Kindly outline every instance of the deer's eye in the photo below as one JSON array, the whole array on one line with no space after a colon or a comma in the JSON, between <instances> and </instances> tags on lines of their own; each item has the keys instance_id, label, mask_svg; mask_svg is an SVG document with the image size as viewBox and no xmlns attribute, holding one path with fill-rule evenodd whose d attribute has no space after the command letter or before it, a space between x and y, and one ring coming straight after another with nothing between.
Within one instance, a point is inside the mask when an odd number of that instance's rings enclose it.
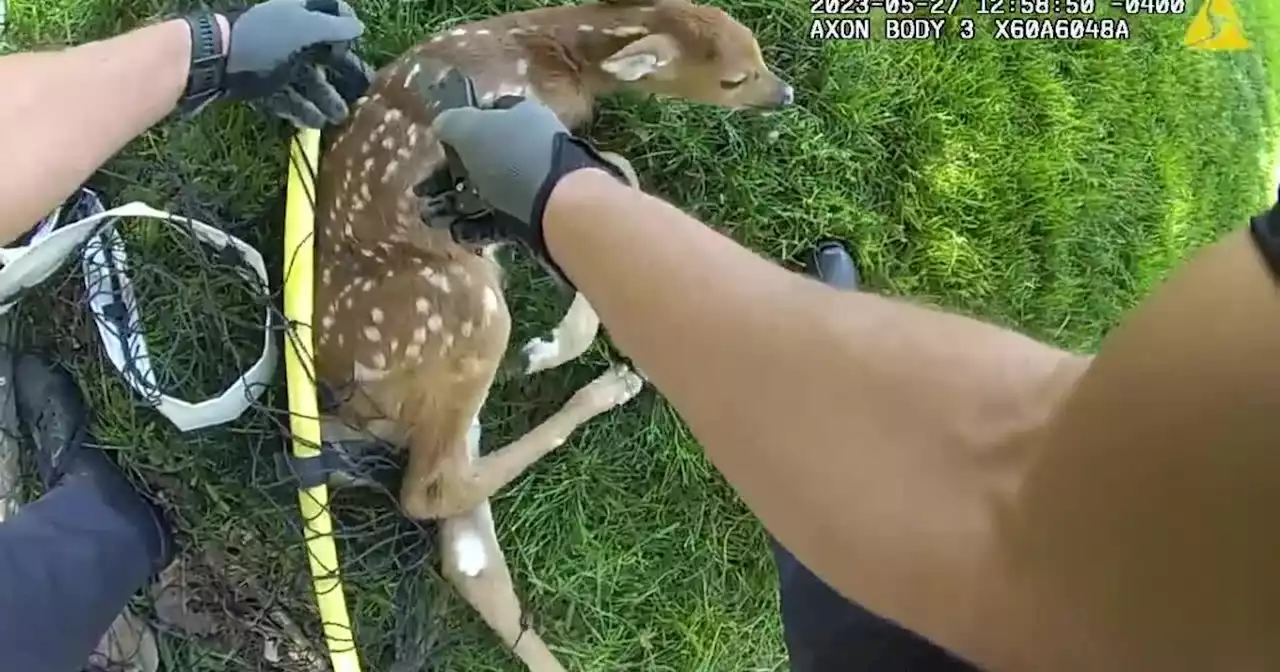
<instances>
[{"instance_id":1,"label":"deer's eye","mask_svg":"<svg viewBox=\"0 0 1280 672\"><path fill-rule=\"evenodd\" d=\"M742 85L748 80L748 76L744 74L732 80L723 80L720 84L722 88L727 90L736 88Z\"/></svg>"}]
</instances>

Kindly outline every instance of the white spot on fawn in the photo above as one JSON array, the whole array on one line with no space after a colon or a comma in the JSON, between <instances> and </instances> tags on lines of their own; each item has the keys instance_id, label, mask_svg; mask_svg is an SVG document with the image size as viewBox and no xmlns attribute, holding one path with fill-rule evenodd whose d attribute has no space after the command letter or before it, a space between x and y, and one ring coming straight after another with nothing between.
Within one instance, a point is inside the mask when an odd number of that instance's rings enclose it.
<instances>
[{"instance_id":1,"label":"white spot on fawn","mask_svg":"<svg viewBox=\"0 0 1280 672\"><path fill-rule=\"evenodd\" d=\"M487 29L479 29L475 31L476 36L477 35L489 35L490 31Z\"/></svg>"},{"instance_id":2,"label":"white spot on fawn","mask_svg":"<svg viewBox=\"0 0 1280 672\"><path fill-rule=\"evenodd\" d=\"M381 367L376 368L372 368L365 366L357 361L353 365L354 373L354 378L359 382L374 382L385 378L389 372Z\"/></svg>"},{"instance_id":3,"label":"white spot on fawn","mask_svg":"<svg viewBox=\"0 0 1280 672\"><path fill-rule=\"evenodd\" d=\"M439 332L443 323L441 316L437 314L432 314L427 321L427 328L432 332Z\"/></svg>"},{"instance_id":4,"label":"white spot on fawn","mask_svg":"<svg viewBox=\"0 0 1280 672\"><path fill-rule=\"evenodd\" d=\"M421 357L421 345L414 343L409 345L405 348L404 355L408 358L417 359Z\"/></svg>"},{"instance_id":5,"label":"white spot on fawn","mask_svg":"<svg viewBox=\"0 0 1280 672\"><path fill-rule=\"evenodd\" d=\"M432 273L427 279L428 283L439 288L442 292L446 293L450 292L450 282L446 276Z\"/></svg>"},{"instance_id":6,"label":"white spot on fawn","mask_svg":"<svg viewBox=\"0 0 1280 672\"><path fill-rule=\"evenodd\" d=\"M607 34L620 37L633 36L642 36L648 34L648 29L642 26L622 26L602 31Z\"/></svg>"},{"instance_id":7,"label":"white spot on fawn","mask_svg":"<svg viewBox=\"0 0 1280 672\"><path fill-rule=\"evenodd\" d=\"M321 325L325 329L329 329L333 326L335 321L332 315L325 315L322 319Z\"/></svg>"},{"instance_id":8,"label":"white spot on fawn","mask_svg":"<svg viewBox=\"0 0 1280 672\"><path fill-rule=\"evenodd\" d=\"M383 149L390 150L394 149L394 140L391 136L387 136L382 140L381 145Z\"/></svg>"},{"instance_id":9,"label":"white spot on fawn","mask_svg":"<svg viewBox=\"0 0 1280 672\"><path fill-rule=\"evenodd\" d=\"M425 314L429 312L430 308L430 302L425 298L419 297L415 302L415 307L417 312Z\"/></svg>"},{"instance_id":10,"label":"white spot on fawn","mask_svg":"<svg viewBox=\"0 0 1280 672\"><path fill-rule=\"evenodd\" d=\"M518 59L516 66L516 71L518 76L523 76L527 75L528 69L528 64L527 60L523 59Z\"/></svg>"},{"instance_id":11,"label":"white spot on fawn","mask_svg":"<svg viewBox=\"0 0 1280 672\"><path fill-rule=\"evenodd\" d=\"M513 84L503 84L498 87L497 94L499 97L506 96L523 96L525 93L525 87L517 83Z\"/></svg>"},{"instance_id":12,"label":"white spot on fawn","mask_svg":"<svg viewBox=\"0 0 1280 672\"><path fill-rule=\"evenodd\" d=\"M458 536L454 541L454 552L457 571L466 576L474 578L479 576L486 566L488 561L483 542L478 535L470 531L466 531Z\"/></svg>"},{"instance_id":13,"label":"white spot on fawn","mask_svg":"<svg viewBox=\"0 0 1280 672\"><path fill-rule=\"evenodd\" d=\"M594 26L586 24L581 24L576 28L582 32L591 32L595 30Z\"/></svg>"},{"instance_id":14,"label":"white spot on fawn","mask_svg":"<svg viewBox=\"0 0 1280 672\"><path fill-rule=\"evenodd\" d=\"M460 328L462 337L470 337L473 330L473 326L472 322L468 321L464 321Z\"/></svg>"},{"instance_id":15,"label":"white spot on fawn","mask_svg":"<svg viewBox=\"0 0 1280 672\"><path fill-rule=\"evenodd\" d=\"M385 115L384 119L389 122L394 122L399 120L402 116L401 111L393 108L387 111ZM414 68L416 72L416 70L419 66L415 64Z\"/></svg>"},{"instance_id":16,"label":"white spot on fawn","mask_svg":"<svg viewBox=\"0 0 1280 672\"><path fill-rule=\"evenodd\" d=\"M416 327L413 333L413 338L414 342L420 344L425 342L427 337L427 331L425 327Z\"/></svg>"},{"instance_id":17,"label":"white spot on fawn","mask_svg":"<svg viewBox=\"0 0 1280 672\"><path fill-rule=\"evenodd\" d=\"M370 291L374 287L374 282L371 280L366 280L361 284L361 289L366 292Z\"/></svg>"},{"instance_id":18,"label":"white spot on fawn","mask_svg":"<svg viewBox=\"0 0 1280 672\"><path fill-rule=\"evenodd\" d=\"M421 67L419 63L415 63L410 71L406 77L403 86L406 88L410 87L413 79L415 78L420 71Z\"/></svg>"},{"instance_id":19,"label":"white spot on fawn","mask_svg":"<svg viewBox=\"0 0 1280 672\"><path fill-rule=\"evenodd\" d=\"M492 314L494 312L498 309L498 298L492 287L486 287L482 295L482 304L486 315Z\"/></svg>"},{"instance_id":20,"label":"white spot on fawn","mask_svg":"<svg viewBox=\"0 0 1280 672\"><path fill-rule=\"evenodd\" d=\"M432 37L430 41L430 42L434 43L438 43L444 39L444 35L437 35L433 37Z\"/></svg>"},{"instance_id":21,"label":"white spot on fawn","mask_svg":"<svg viewBox=\"0 0 1280 672\"><path fill-rule=\"evenodd\" d=\"M384 314L382 310L378 308L373 308L371 311L371 319L374 324L381 324L384 319Z\"/></svg>"},{"instance_id":22,"label":"white spot on fawn","mask_svg":"<svg viewBox=\"0 0 1280 672\"><path fill-rule=\"evenodd\" d=\"M381 339L381 334L378 328L371 326L366 326L363 330L364 335L370 342L379 342Z\"/></svg>"},{"instance_id":23,"label":"white spot on fawn","mask_svg":"<svg viewBox=\"0 0 1280 672\"><path fill-rule=\"evenodd\" d=\"M461 36L466 35L467 31L464 29L459 28L452 31L450 35L457 36Z\"/></svg>"},{"instance_id":24,"label":"white spot on fawn","mask_svg":"<svg viewBox=\"0 0 1280 672\"><path fill-rule=\"evenodd\" d=\"M399 163L395 160L391 160L386 165L381 179L384 184L390 182L395 173L398 168Z\"/></svg>"},{"instance_id":25,"label":"white spot on fawn","mask_svg":"<svg viewBox=\"0 0 1280 672\"><path fill-rule=\"evenodd\" d=\"M461 48L465 48L467 44L467 40L459 40L457 43L457 47Z\"/></svg>"},{"instance_id":26,"label":"white spot on fawn","mask_svg":"<svg viewBox=\"0 0 1280 672\"><path fill-rule=\"evenodd\" d=\"M386 356L380 352L375 352L372 358L373 365L379 369L385 370L387 363Z\"/></svg>"}]
</instances>

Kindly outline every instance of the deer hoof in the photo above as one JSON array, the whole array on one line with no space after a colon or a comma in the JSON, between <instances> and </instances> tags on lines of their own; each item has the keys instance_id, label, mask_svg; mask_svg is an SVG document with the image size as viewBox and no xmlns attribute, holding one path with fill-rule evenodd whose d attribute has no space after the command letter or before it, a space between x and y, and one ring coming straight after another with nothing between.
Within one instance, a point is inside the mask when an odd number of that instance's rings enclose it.
<instances>
[{"instance_id":1,"label":"deer hoof","mask_svg":"<svg viewBox=\"0 0 1280 672\"><path fill-rule=\"evenodd\" d=\"M577 392L573 400L600 413L626 403L636 396L642 388L644 383L643 379L625 366L620 365L609 370Z\"/></svg>"}]
</instances>

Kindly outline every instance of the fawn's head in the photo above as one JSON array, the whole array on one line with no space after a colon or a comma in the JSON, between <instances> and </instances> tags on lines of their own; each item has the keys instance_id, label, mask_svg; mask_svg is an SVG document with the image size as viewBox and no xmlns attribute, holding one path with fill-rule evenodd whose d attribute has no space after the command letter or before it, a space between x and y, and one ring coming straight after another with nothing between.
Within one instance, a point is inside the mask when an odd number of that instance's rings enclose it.
<instances>
[{"instance_id":1,"label":"fawn's head","mask_svg":"<svg viewBox=\"0 0 1280 672\"><path fill-rule=\"evenodd\" d=\"M604 0L605 5L632 8L644 14L643 35L604 58L599 65L606 75L626 87L653 94L676 97L732 109L775 109L790 105L794 97L793 88L769 69L752 31L720 9L683 0Z\"/></svg>"}]
</instances>

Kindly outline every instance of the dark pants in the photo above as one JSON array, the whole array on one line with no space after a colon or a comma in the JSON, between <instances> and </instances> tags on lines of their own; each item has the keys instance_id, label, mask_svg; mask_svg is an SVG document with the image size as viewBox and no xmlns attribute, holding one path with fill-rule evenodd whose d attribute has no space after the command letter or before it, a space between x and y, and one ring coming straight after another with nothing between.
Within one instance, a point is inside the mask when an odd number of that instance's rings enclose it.
<instances>
[{"instance_id":1,"label":"dark pants","mask_svg":"<svg viewBox=\"0 0 1280 672\"><path fill-rule=\"evenodd\" d=\"M781 613L791 672L978 672L975 668L914 633L878 616L841 596L810 571L770 536L769 542L779 570ZM849 291L858 290L859 280L856 266L845 245L828 241L816 245L809 261L808 274L832 286Z\"/></svg>"},{"instance_id":2,"label":"dark pants","mask_svg":"<svg viewBox=\"0 0 1280 672\"><path fill-rule=\"evenodd\" d=\"M92 651L135 592L145 585L152 574L161 539L152 513L145 501L123 481L103 483L88 477L68 478L44 496L22 508L13 518L0 525L0 662L0 668L17 672L76 672L84 668Z\"/></svg>"},{"instance_id":3,"label":"dark pants","mask_svg":"<svg viewBox=\"0 0 1280 672\"><path fill-rule=\"evenodd\" d=\"M154 519L143 500L125 484L102 484L90 478L69 479L0 526L0 649L4 669L26 672L77 672L130 597L150 579L158 542ZM780 573L782 619L793 672L976 672L974 668L954 658L935 645L839 596L777 543L770 540Z\"/></svg>"},{"instance_id":4,"label":"dark pants","mask_svg":"<svg viewBox=\"0 0 1280 672\"><path fill-rule=\"evenodd\" d=\"M914 633L878 616L841 596L810 571L771 537L770 542L779 571L782 619L792 672L978 672L975 668Z\"/></svg>"}]
</instances>

